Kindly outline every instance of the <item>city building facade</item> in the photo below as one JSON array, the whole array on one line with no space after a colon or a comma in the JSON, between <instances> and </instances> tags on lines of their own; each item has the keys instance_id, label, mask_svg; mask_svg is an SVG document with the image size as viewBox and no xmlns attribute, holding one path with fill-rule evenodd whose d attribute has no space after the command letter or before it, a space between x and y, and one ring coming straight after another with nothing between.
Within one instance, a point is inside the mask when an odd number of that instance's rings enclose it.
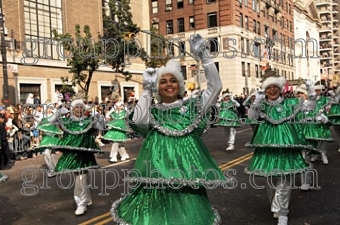
<instances>
[{"instance_id":1,"label":"city building facade","mask_svg":"<svg viewBox=\"0 0 340 225\"><path fill-rule=\"evenodd\" d=\"M58 42L52 40L54 37L52 31L54 28L59 33L70 33L72 36L75 32L75 25L79 24L82 29L84 25L89 25L95 40L98 34L103 34L103 15L107 6L105 0L74 0L70 1L60 0L49 1L45 0L28 0L20 1L2 0L3 5L2 8L6 18L4 28L7 53L7 59L9 104L13 104L24 103L29 93L39 95L42 103L47 102L53 102L53 98L54 94L63 84L60 77L73 76L69 72L69 68L66 64L66 60L68 56ZM102 65L94 72L88 96L88 100L101 102L107 95L111 91L118 88L122 96L122 100L126 101L127 96L125 92L133 93L138 98L142 85L142 73L146 66L139 60L135 60L128 69L133 75L130 81L125 81L125 77L120 73L114 73L112 69L106 65ZM134 16L133 21L143 29L149 29L148 16L142 13L149 10L149 6L146 0L140 1L132 0L131 11ZM0 79L0 85L3 86L3 75ZM80 90L78 86L72 88L77 92ZM0 93L3 105L3 93Z\"/></svg>"},{"instance_id":2,"label":"city building facade","mask_svg":"<svg viewBox=\"0 0 340 225\"><path fill-rule=\"evenodd\" d=\"M320 45L319 36L319 32L321 29L321 24L317 10L315 4L313 0L307 1L296 1L294 4L294 23L295 25L294 34L296 42L295 49L295 54L300 57L295 59L296 65L296 69L295 73L299 78L313 80L315 83L321 79L320 72L320 53L322 54L324 52Z\"/></svg>"},{"instance_id":3,"label":"city building facade","mask_svg":"<svg viewBox=\"0 0 340 225\"><path fill-rule=\"evenodd\" d=\"M195 33L201 34L203 38L207 40L210 46L210 51L218 67L224 88L238 95L242 93L247 94L260 88L261 84L261 59L262 53L266 49L270 56L271 67L288 80L297 79L295 67L294 47L295 43L294 36L294 22L293 18L294 6L292 0L230 0L150 0L150 12L151 26L155 28L171 42L181 42L181 48L175 48L173 55L178 58L185 73L186 79L191 88L204 88L204 79L200 74L201 68L193 58L185 53L189 51L188 39Z\"/></svg>"},{"instance_id":4,"label":"city building facade","mask_svg":"<svg viewBox=\"0 0 340 225\"><path fill-rule=\"evenodd\" d=\"M320 30L319 39L320 37L320 54L321 78L326 86L331 86L336 85L339 79L340 71L339 34L339 0L316 0L314 1L318 11L322 26Z\"/></svg>"}]
</instances>

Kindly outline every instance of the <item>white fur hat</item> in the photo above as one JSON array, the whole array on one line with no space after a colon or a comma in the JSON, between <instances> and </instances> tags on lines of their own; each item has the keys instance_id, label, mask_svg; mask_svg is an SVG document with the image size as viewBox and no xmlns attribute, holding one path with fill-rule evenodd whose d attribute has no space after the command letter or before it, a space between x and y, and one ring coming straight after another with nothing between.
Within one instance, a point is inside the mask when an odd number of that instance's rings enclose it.
<instances>
[{"instance_id":1,"label":"white fur hat","mask_svg":"<svg viewBox=\"0 0 340 225\"><path fill-rule=\"evenodd\" d=\"M324 90L325 89L324 85L315 85L314 88L314 90Z\"/></svg>"},{"instance_id":2,"label":"white fur hat","mask_svg":"<svg viewBox=\"0 0 340 225\"><path fill-rule=\"evenodd\" d=\"M300 92L305 94L306 96L307 94L307 88L305 84L302 84L298 86L295 91L295 95Z\"/></svg>"},{"instance_id":3,"label":"white fur hat","mask_svg":"<svg viewBox=\"0 0 340 225\"><path fill-rule=\"evenodd\" d=\"M71 102L71 107L73 108L78 105L81 105L85 111L86 108L85 105L82 99L76 99Z\"/></svg>"},{"instance_id":4,"label":"white fur hat","mask_svg":"<svg viewBox=\"0 0 340 225\"><path fill-rule=\"evenodd\" d=\"M184 80L181 70L181 66L180 66L179 62L176 61L172 59L166 63L166 66L164 66L160 67L157 71L157 87L155 95L156 99L160 102L161 99L158 93L159 83L159 81L162 76L163 75L167 74L171 74L175 76L177 80L179 87L179 95L182 97L185 91Z\"/></svg>"},{"instance_id":5,"label":"white fur hat","mask_svg":"<svg viewBox=\"0 0 340 225\"><path fill-rule=\"evenodd\" d=\"M284 84L285 86L286 80L284 77L277 75L275 71L274 71L269 68L265 71L265 72L263 76L262 83L263 81L261 88L265 90L268 86L273 85L278 86L280 89L282 91Z\"/></svg>"},{"instance_id":6,"label":"white fur hat","mask_svg":"<svg viewBox=\"0 0 340 225\"><path fill-rule=\"evenodd\" d=\"M233 95L232 93L224 93L221 98L223 99L227 96L229 96L229 97Z\"/></svg>"}]
</instances>

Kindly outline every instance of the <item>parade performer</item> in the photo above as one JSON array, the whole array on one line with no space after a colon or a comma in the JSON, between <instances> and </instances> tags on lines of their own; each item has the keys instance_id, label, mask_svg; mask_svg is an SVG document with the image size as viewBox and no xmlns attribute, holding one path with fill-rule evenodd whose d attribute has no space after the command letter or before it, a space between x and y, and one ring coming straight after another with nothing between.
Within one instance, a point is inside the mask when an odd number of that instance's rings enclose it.
<instances>
[{"instance_id":1,"label":"parade performer","mask_svg":"<svg viewBox=\"0 0 340 225\"><path fill-rule=\"evenodd\" d=\"M329 120L332 125L335 132L336 137L339 144L340 146L340 86L334 91L329 91L329 93L331 96L329 103L331 104L331 107L327 115L328 115ZM340 148L339 146L338 152L340 152Z\"/></svg>"},{"instance_id":2,"label":"parade performer","mask_svg":"<svg viewBox=\"0 0 340 225\"><path fill-rule=\"evenodd\" d=\"M145 140L138 156L134 171L139 173L128 177L125 181L136 182L140 185L131 191L129 195L113 203L111 211L114 219L118 224L145 225L150 224L160 224L164 225L185 224L208 225L221 223L219 215L212 207L208 199L204 184L213 183L225 181L222 173L200 137L209 123L210 109L215 102L222 87L221 80L213 60L209 59L208 53L204 46L204 41L198 34L190 38L191 51L199 56L203 65L207 81L207 88L198 98L190 98L184 103L182 96L185 90L184 81L179 63L174 60L169 60L166 65L157 69L149 68L143 73L143 93L130 117L131 119L130 126L144 135ZM156 94L157 104L151 106L152 92ZM207 169L214 170L215 174L209 173L203 175ZM193 168L195 172L191 173Z\"/></svg>"},{"instance_id":3,"label":"parade performer","mask_svg":"<svg viewBox=\"0 0 340 225\"><path fill-rule=\"evenodd\" d=\"M129 156L126 151L124 144L124 142L128 140L127 131L128 133L129 129L126 124L126 118L128 114L127 109L125 108L123 103L117 103L119 102L115 103L111 109L107 114L106 119L109 120L106 124L109 129L104 135L102 138L104 139L112 142L110 157L109 161L113 163L117 162L117 156L119 152L122 161L129 159Z\"/></svg>"},{"instance_id":4,"label":"parade performer","mask_svg":"<svg viewBox=\"0 0 340 225\"><path fill-rule=\"evenodd\" d=\"M288 219L289 205L291 193L290 175L304 172L309 168L303 157L302 152L303 149L311 149L302 134L298 123L291 123L300 107L298 99L292 98L285 99L282 95L282 89L286 79L276 74L277 73L269 68L265 72L262 85L262 89L256 93L256 98L249 111L248 115L250 119L260 121L257 125L250 143L245 144L249 147L255 148L254 152L246 172L251 175L265 177L274 179L278 177L276 185L271 182L266 182L266 188L271 206L271 210L274 214L273 217L278 218L278 225L288 225ZM313 85L308 80L308 86ZM314 93L311 87L311 95ZM292 106L297 105L297 107Z\"/></svg>"},{"instance_id":5,"label":"parade performer","mask_svg":"<svg viewBox=\"0 0 340 225\"><path fill-rule=\"evenodd\" d=\"M321 112L317 111L316 103L315 99L308 99L308 92L306 84L302 84L297 87L295 91L296 95L301 103L299 112L296 115L295 121L300 124L303 136L304 136L308 143L316 149L316 151L304 151L303 154L306 161L312 169L311 158L311 154L318 154L322 153L317 149L319 141L332 141L330 131L328 127L323 125L328 123L328 118ZM301 184L300 189L305 191L309 190L312 184L311 173L308 173L301 176Z\"/></svg>"},{"instance_id":6,"label":"parade performer","mask_svg":"<svg viewBox=\"0 0 340 225\"><path fill-rule=\"evenodd\" d=\"M242 104L246 109L246 113L247 117L245 119L244 124L249 124L251 127L254 132L255 127L257 123L257 121L255 120L250 120L248 116L248 112L251 105L255 100L256 96L256 93L254 92L252 93L246 98Z\"/></svg>"},{"instance_id":7,"label":"parade performer","mask_svg":"<svg viewBox=\"0 0 340 225\"><path fill-rule=\"evenodd\" d=\"M103 127L103 119L100 114L84 116L87 109L82 99L77 99L72 101L71 105L70 114L68 117L63 116L62 107L57 111L57 115L52 117L49 122L54 122L58 121L63 133L62 139L56 144L55 149L61 151L62 153L55 168L55 173L61 173L65 172L70 173L74 173L75 177L74 194L74 199L77 206L75 213L75 215L80 215L84 214L88 206L92 204L92 199L90 191L87 184L87 174L89 169L97 168L98 166L94 154L102 151L96 144L94 135L97 130L101 130Z\"/></svg>"},{"instance_id":8,"label":"parade performer","mask_svg":"<svg viewBox=\"0 0 340 225\"><path fill-rule=\"evenodd\" d=\"M237 127L241 126L236 108L241 106L240 105L237 101L236 101L231 93L224 93L221 97L221 98L218 104L219 108L219 112L218 119L217 123L214 125L218 126L222 126L224 127L224 131L226 135L228 138L228 146L226 149L227 151L232 150L234 150L234 146L236 134L236 127Z\"/></svg>"},{"instance_id":9,"label":"parade performer","mask_svg":"<svg viewBox=\"0 0 340 225\"><path fill-rule=\"evenodd\" d=\"M334 141L331 137L330 127L330 123L321 123L319 124L318 124L314 133L320 135L320 136L317 141L317 146L318 152L322 153L320 154L315 154L311 157L311 161L313 162L317 160L321 156L322 163L325 165L329 164L329 161L327 155L326 142L329 141ZM314 86L314 87L317 98L316 99L316 103L315 112L317 112L326 116L327 116L327 112L330 107L329 101L328 97L324 96L322 92L324 88L323 84Z\"/></svg>"},{"instance_id":10,"label":"parade performer","mask_svg":"<svg viewBox=\"0 0 340 225\"><path fill-rule=\"evenodd\" d=\"M63 133L63 131L55 124L51 124L49 121L54 114L53 112L54 104L50 105L47 105L46 112L44 115L42 120L37 127L37 130L40 130L43 134L42 133L42 138L40 144L34 149L38 152L43 152L44 159L48 169L47 173L48 177L52 177L56 175L55 174L54 172L57 160L55 156L55 152L54 147L58 144L59 140L59 139Z\"/></svg>"}]
</instances>

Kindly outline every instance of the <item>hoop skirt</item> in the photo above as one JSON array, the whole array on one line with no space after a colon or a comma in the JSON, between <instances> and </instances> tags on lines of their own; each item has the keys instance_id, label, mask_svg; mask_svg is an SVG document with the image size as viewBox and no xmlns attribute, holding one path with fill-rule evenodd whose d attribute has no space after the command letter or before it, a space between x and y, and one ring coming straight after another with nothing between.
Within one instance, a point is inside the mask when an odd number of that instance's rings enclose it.
<instances>
[{"instance_id":1,"label":"hoop skirt","mask_svg":"<svg viewBox=\"0 0 340 225\"><path fill-rule=\"evenodd\" d=\"M123 110L124 111L116 112L112 112L110 116L112 117L112 120L107 123L106 123L109 128L109 129L104 135L102 138L109 141L118 142L123 142L129 140L129 139L127 136L128 129L126 125L125 116L126 112Z\"/></svg>"},{"instance_id":2,"label":"hoop skirt","mask_svg":"<svg viewBox=\"0 0 340 225\"><path fill-rule=\"evenodd\" d=\"M39 152L43 152L46 149L52 149L58 144L59 140L59 136L63 134L63 132L59 127L54 124L50 124L47 120L48 119L44 119L42 124L37 127L37 129L43 132L42 139L39 145L34 149Z\"/></svg>"},{"instance_id":3,"label":"hoop skirt","mask_svg":"<svg viewBox=\"0 0 340 225\"><path fill-rule=\"evenodd\" d=\"M63 131L63 138L59 140L55 148L63 153L59 159L54 172L61 172L65 171L70 172L78 172L80 171L98 167L98 165L95 158L94 153L101 152L101 149L96 145L94 135L96 129L92 129L92 126L95 121L92 117L87 117L80 120L72 120L69 118L61 118L61 127Z\"/></svg>"},{"instance_id":4,"label":"hoop skirt","mask_svg":"<svg viewBox=\"0 0 340 225\"><path fill-rule=\"evenodd\" d=\"M302 149L312 150L313 148L304 137L300 125L297 123L292 122L294 119L297 112L295 107L291 107L298 104L298 99L285 99L279 104L271 104L265 100L262 104L259 122L254 131L254 134L251 141L245 146L255 148L255 150L249 165L246 169L246 173L262 176L282 175L285 174L302 172L308 169L308 165L305 161L301 152Z\"/></svg>"},{"instance_id":5,"label":"hoop skirt","mask_svg":"<svg viewBox=\"0 0 340 225\"><path fill-rule=\"evenodd\" d=\"M216 124L215 125L219 126L236 127L241 126L239 119L239 117L234 108L236 107L234 102L230 101L224 101L221 103L220 112L219 110L218 120Z\"/></svg>"}]
</instances>

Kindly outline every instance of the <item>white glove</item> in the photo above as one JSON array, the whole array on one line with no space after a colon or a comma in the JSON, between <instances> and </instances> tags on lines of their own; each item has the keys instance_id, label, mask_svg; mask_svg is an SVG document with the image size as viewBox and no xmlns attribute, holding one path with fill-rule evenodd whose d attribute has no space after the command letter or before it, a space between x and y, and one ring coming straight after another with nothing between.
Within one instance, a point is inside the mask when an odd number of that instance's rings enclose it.
<instances>
[{"instance_id":1,"label":"white glove","mask_svg":"<svg viewBox=\"0 0 340 225\"><path fill-rule=\"evenodd\" d=\"M330 96L335 96L335 94L333 90L328 91L328 94L332 95Z\"/></svg>"},{"instance_id":2,"label":"white glove","mask_svg":"<svg viewBox=\"0 0 340 225\"><path fill-rule=\"evenodd\" d=\"M202 62L202 64L208 64L214 61L210 58L207 44L209 44L198 34L191 35L191 36L189 40L191 53L193 54L194 58L200 58Z\"/></svg>"},{"instance_id":3,"label":"white glove","mask_svg":"<svg viewBox=\"0 0 340 225\"><path fill-rule=\"evenodd\" d=\"M153 68L147 68L143 73L143 88L149 90L150 90L151 94L156 88L157 77L156 72L157 70Z\"/></svg>"},{"instance_id":4,"label":"white glove","mask_svg":"<svg viewBox=\"0 0 340 225\"><path fill-rule=\"evenodd\" d=\"M254 104L256 105L262 102L262 101L265 97L265 95L264 90L260 89L262 90L258 90L255 94L255 99Z\"/></svg>"},{"instance_id":5,"label":"white glove","mask_svg":"<svg viewBox=\"0 0 340 225\"><path fill-rule=\"evenodd\" d=\"M314 90L314 82L310 80L306 79L303 80L306 86L307 90L307 95L308 99L312 99L312 100L316 98L316 94Z\"/></svg>"},{"instance_id":6,"label":"white glove","mask_svg":"<svg viewBox=\"0 0 340 225\"><path fill-rule=\"evenodd\" d=\"M303 80L307 88L313 86L314 86L314 82L310 80L306 79Z\"/></svg>"},{"instance_id":7,"label":"white glove","mask_svg":"<svg viewBox=\"0 0 340 225\"><path fill-rule=\"evenodd\" d=\"M324 114L320 114L316 117L317 121L318 121L325 124L326 122L327 124L328 120L327 116L324 115Z\"/></svg>"}]
</instances>

